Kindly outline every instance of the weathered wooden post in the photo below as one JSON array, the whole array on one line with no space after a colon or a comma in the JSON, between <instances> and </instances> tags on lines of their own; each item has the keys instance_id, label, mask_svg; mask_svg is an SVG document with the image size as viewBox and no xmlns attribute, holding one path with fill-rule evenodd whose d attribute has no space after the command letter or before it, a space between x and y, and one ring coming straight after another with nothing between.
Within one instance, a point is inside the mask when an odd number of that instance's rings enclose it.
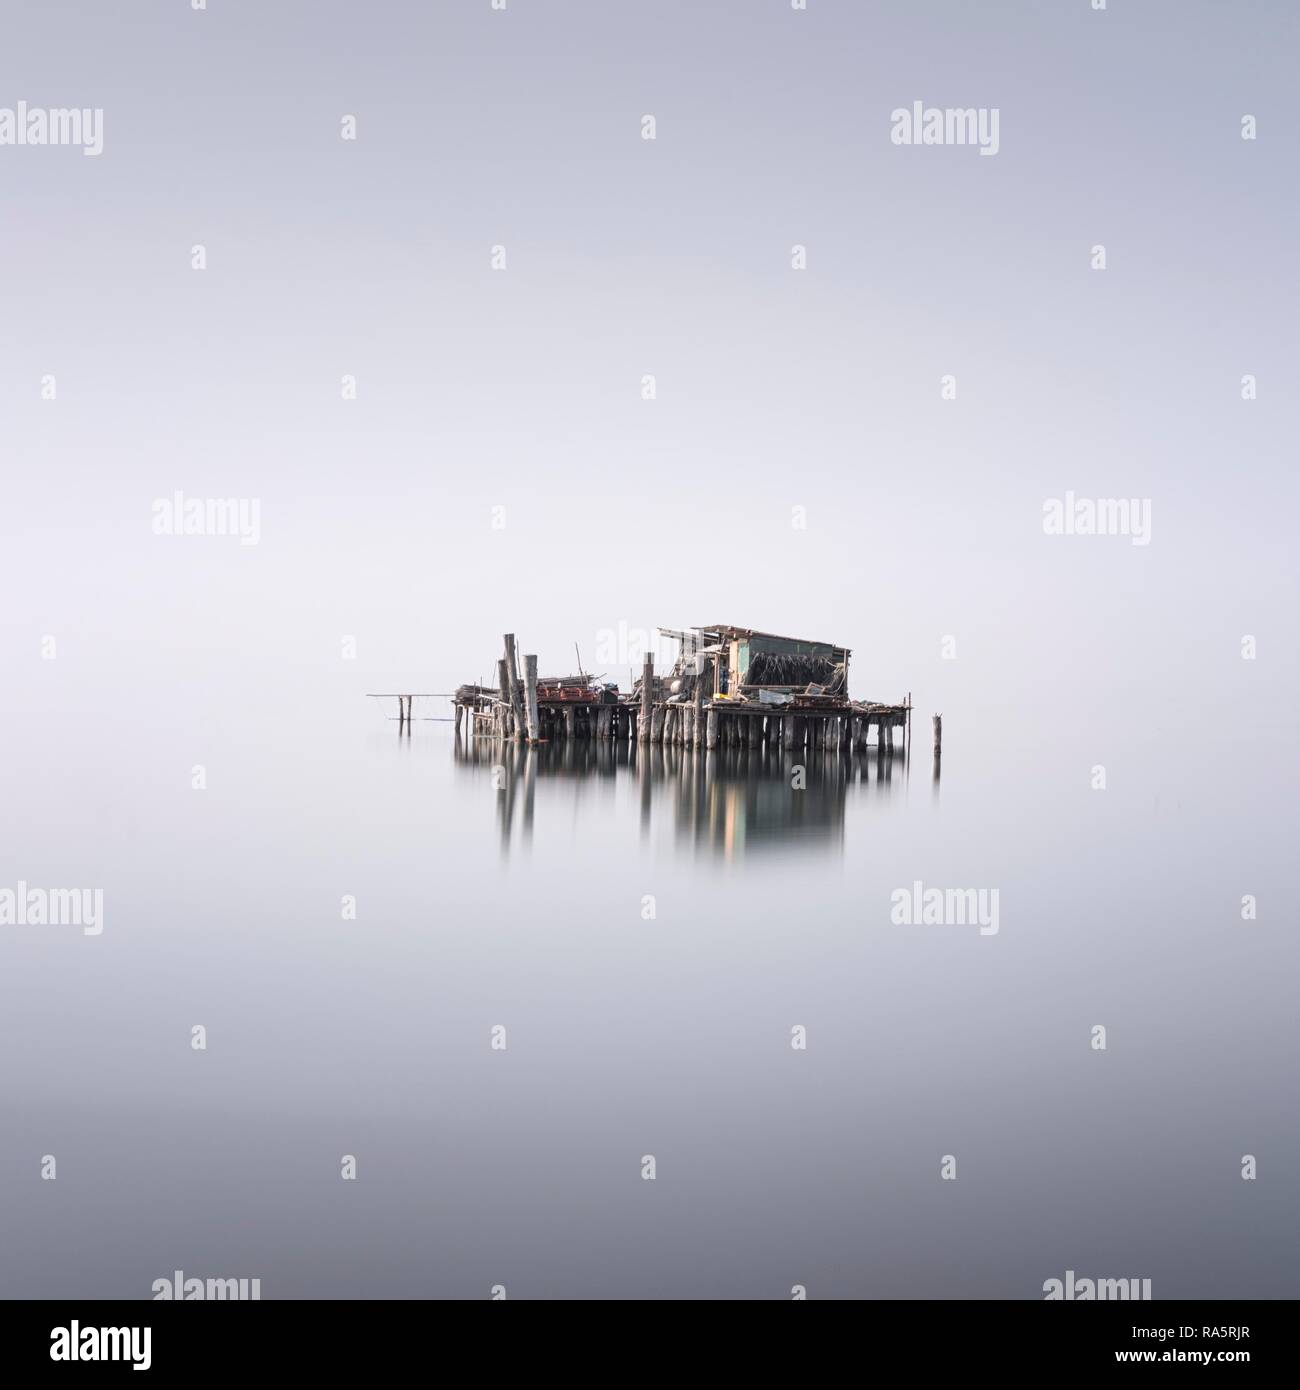
<instances>
[{"instance_id":1,"label":"weathered wooden post","mask_svg":"<svg viewBox=\"0 0 1300 1390\"><path fill-rule=\"evenodd\" d=\"M716 705L710 705L707 714L706 736L705 745L707 750L715 750L718 745L719 727L719 715Z\"/></svg>"},{"instance_id":2,"label":"weathered wooden post","mask_svg":"<svg viewBox=\"0 0 1300 1390\"><path fill-rule=\"evenodd\" d=\"M515 639L513 634L505 634L503 639L508 673L508 699L512 710L515 739L524 738L525 718L519 680Z\"/></svg>"},{"instance_id":3,"label":"weathered wooden post","mask_svg":"<svg viewBox=\"0 0 1300 1390\"><path fill-rule=\"evenodd\" d=\"M644 657L642 681L640 714L638 724L638 736L641 741L650 740L652 718L653 700L654 668L653 657L650 653Z\"/></svg>"},{"instance_id":4,"label":"weathered wooden post","mask_svg":"<svg viewBox=\"0 0 1300 1390\"><path fill-rule=\"evenodd\" d=\"M651 714L650 742L657 744L662 742L665 716L665 708L656 702L652 707Z\"/></svg>"},{"instance_id":5,"label":"weathered wooden post","mask_svg":"<svg viewBox=\"0 0 1300 1390\"><path fill-rule=\"evenodd\" d=\"M937 713L932 716L933 730L933 750L936 767L941 756L942 732L942 715Z\"/></svg>"},{"instance_id":6,"label":"weathered wooden post","mask_svg":"<svg viewBox=\"0 0 1300 1390\"><path fill-rule=\"evenodd\" d=\"M566 739L570 741L574 740L576 736L576 710L572 704L566 704L564 711L564 730Z\"/></svg>"},{"instance_id":7,"label":"weathered wooden post","mask_svg":"<svg viewBox=\"0 0 1300 1390\"><path fill-rule=\"evenodd\" d=\"M539 740L539 724L537 700L537 655L525 655L526 716L529 742L536 745Z\"/></svg>"},{"instance_id":8,"label":"weathered wooden post","mask_svg":"<svg viewBox=\"0 0 1300 1390\"><path fill-rule=\"evenodd\" d=\"M500 695L502 706L500 713L499 731L503 737L509 736L509 728L508 717L511 705L510 694L510 686L507 661L503 658L497 662L498 668Z\"/></svg>"},{"instance_id":9,"label":"weathered wooden post","mask_svg":"<svg viewBox=\"0 0 1300 1390\"><path fill-rule=\"evenodd\" d=\"M706 657L702 659L701 670L697 676L693 698L694 707L693 726L695 744L696 748L704 748L706 739L706 728L704 712L704 702L707 688L711 683L712 664L710 659Z\"/></svg>"},{"instance_id":10,"label":"weathered wooden post","mask_svg":"<svg viewBox=\"0 0 1300 1390\"><path fill-rule=\"evenodd\" d=\"M459 702L454 703L455 717L455 733L458 737L462 728L463 707Z\"/></svg>"}]
</instances>

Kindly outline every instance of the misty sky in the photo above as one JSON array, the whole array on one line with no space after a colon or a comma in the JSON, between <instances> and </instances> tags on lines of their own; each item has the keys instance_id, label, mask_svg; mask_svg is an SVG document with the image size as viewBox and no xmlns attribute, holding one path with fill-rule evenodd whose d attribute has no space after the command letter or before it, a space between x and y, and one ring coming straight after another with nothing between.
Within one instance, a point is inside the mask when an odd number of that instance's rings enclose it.
<instances>
[{"instance_id":1,"label":"misty sky","mask_svg":"<svg viewBox=\"0 0 1300 1390\"><path fill-rule=\"evenodd\" d=\"M4 472L3 565L9 697L21 707L82 707L88 682L105 701L145 683L163 700L307 687L440 689L484 674L506 628L555 671L606 627L729 621L830 639L854 647L854 693L993 714L1004 694L1045 699L1064 671L1093 698L1237 681L1239 635L1257 632L1275 679L1297 673L1282 636L1293 572L1296 224L1296 11L1287 4L915 4L556 4L212 3L156 3L21 5L7 18L0 103L103 107L104 150L0 148L5 325L0 364ZM1064 494L1151 498L1153 544L1044 537L1042 504ZM150 505L174 493L261 499L262 542L153 537ZM1000 109L1000 152L891 145L890 111L915 102ZM52 685L37 658L42 635L58 635L61 680ZM1259 400L1239 399L1245 372L1258 376ZM1242 114L1258 117L1258 140L1240 139ZM340 400L342 374L357 376L358 399ZM940 659L941 636L957 637L958 661ZM39 398L44 374L57 376L57 401ZM807 270L790 269L792 245L807 246Z\"/></svg>"}]
</instances>

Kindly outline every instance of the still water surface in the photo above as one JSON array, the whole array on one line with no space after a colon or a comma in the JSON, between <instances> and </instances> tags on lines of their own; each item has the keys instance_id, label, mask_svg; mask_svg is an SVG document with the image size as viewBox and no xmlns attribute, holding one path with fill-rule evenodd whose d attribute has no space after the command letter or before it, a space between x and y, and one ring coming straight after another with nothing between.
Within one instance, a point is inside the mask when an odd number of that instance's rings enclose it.
<instances>
[{"instance_id":1,"label":"still water surface","mask_svg":"<svg viewBox=\"0 0 1300 1390\"><path fill-rule=\"evenodd\" d=\"M168 1274L261 1278L263 1297L316 1296L565 1296L811 1296L1037 1296L1052 1276L1150 1277L1155 1296L1297 1295L1295 939L1270 913L1254 928L1240 922L1240 894L1278 903L1283 832L1258 810L1286 792L1261 743L1226 766L1137 738L1125 751L1123 784L1092 792L1085 758L1047 728L1010 737L948 717L942 783L932 780L926 720L909 760L810 755L798 790L793 755L574 745L529 750L455 739L449 723L417 722L409 738L354 696L312 718L248 709L203 731L207 790L190 789L195 731L68 722L49 746L14 753L19 794L8 830L10 879L104 885L105 933L7 928L0 940L0 1040L5 1058L1 1294L147 1297L153 1280ZM999 890L999 930L891 922L891 894L915 884ZM1259 1155L1259 1181L1240 1180L1244 1153ZM38 1178L44 1154L57 1156L57 1181ZM207 1051L190 1048L193 1026L207 1028Z\"/></svg>"}]
</instances>

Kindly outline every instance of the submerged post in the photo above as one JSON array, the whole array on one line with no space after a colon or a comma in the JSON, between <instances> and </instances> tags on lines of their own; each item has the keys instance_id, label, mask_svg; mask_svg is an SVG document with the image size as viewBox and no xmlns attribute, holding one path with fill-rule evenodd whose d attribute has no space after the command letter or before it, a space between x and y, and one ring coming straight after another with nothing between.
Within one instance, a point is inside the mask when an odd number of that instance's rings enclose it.
<instances>
[{"instance_id":1,"label":"submerged post","mask_svg":"<svg viewBox=\"0 0 1300 1390\"><path fill-rule=\"evenodd\" d=\"M528 737L530 743L537 744L539 740L539 725L537 699L537 655L524 655L527 710Z\"/></svg>"}]
</instances>

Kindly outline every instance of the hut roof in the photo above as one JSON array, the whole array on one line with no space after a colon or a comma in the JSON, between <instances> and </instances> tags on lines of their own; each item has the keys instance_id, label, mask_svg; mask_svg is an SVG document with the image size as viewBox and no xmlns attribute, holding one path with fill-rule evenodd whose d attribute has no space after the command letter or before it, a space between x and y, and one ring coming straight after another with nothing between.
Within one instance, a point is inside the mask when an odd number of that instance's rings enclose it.
<instances>
[{"instance_id":1,"label":"hut roof","mask_svg":"<svg viewBox=\"0 0 1300 1390\"><path fill-rule=\"evenodd\" d=\"M851 654L850 650L836 643L803 637L795 637L767 632L728 624L699 625L696 630L705 633L715 633L728 639L764 637L785 641L796 642L825 647Z\"/></svg>"}]
</instances>

